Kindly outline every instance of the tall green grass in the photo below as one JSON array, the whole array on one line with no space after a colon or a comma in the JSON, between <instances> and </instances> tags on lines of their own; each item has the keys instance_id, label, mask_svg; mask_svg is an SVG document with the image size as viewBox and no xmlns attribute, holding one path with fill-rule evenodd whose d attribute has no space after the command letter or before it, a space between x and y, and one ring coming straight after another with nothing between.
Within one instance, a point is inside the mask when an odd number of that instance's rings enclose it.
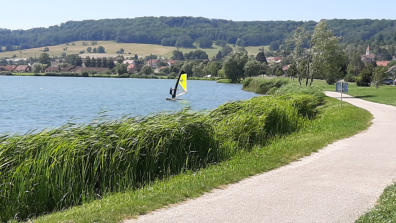
<instances>
[{"instance_id":1,"label":"tall green grass","mask_svg":"<svg viewBox=\"0 0 396 223\"><path fill-rule=\"evenodd\" d=\"M295 132L310 121L316 113L316 109L322 102L322 98L313 95L301 94L290 94L274 97L258 97L251 100L226 104L207 114L187 112L172 114L161 114L140 119L134 118L125 120L58 129L20 136L3 137L0 142L0 220L5 221L12 219L21 220L86 202L95 199L99 199L106 194L140 187L155 180L177 174L186 170L195 170L230 158L239 151L252 149L255 145L263 145L275 137Z\"/></svg>"},{"instance_id":2,"label":"tall green grass","mask_svg":"<svg viewBox=\"0 0 396 223\"><path fill-rule=\"evenodd\" d=\"M253 78L248 78L242 81L244 91L245 90L250 91L261 94L274 94L274 92L283 86L288 84L290 82L289 79L285 78L263 78L255 77Z\"/></svg>"}]
</instances>

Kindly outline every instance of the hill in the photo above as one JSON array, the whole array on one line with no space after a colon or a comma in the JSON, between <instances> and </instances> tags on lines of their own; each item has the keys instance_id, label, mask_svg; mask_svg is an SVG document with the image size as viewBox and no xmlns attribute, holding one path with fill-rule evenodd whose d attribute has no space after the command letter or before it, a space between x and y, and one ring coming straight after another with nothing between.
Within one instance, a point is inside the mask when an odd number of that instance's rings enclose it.
<instances>
[{"instance_id":1,"label":"hill","mask_svg":"<svg viewBox=\"0 0 396 223\"><path fill-rule=\"evenodd\" d=\"M160 44L164 46L192 47L195 42L204 43L210 41L224 41L230 44L249 46L270 45L276 49L298 26L304 26L307 30L312 31L317 22L311 21L304 22L300 21L252 21L248 22L188 17L142 17L131 19L113 19L72 21L47 28L37 28L26 30L18 30L0 29L0 45L3 50L27 49L37 47L50 46L77 41L114 41L120 43ZM327 20L336 35L342 36L342 43L366 44L374 42L382 44L396 44L396 20L375 20L364 19L360 20Z\"/></svg>"},{"instance_id":2,"label":"hill","mask_svg":"<svg viewBox=\"0 0 396 223\"><path fill-rule=\"evenodd\" d=\"M119 43L112 41L97 41L93 42L87 41L77 41L74 42L52 46L48 46L23 50L0 52L0 58L12 58L10 57L27 58L31 57L34 58L38 58L45 48L48 48L47 54L48 54L52 57L58 57L65 53L69 55L72 54L79 54L83 57L89 54L91 56L93 56L86 51L88 47L94 48L99 46L103 46L107 52L104 54L97 54L100 55L105 55L109 57L113 57L119 55L118 51L122 48L124 51L124 57L131 56L137 54L140 56L147 56L151 54L165 57L169 58L172 56L172 52L177 49L176 47L164 46L156 44L121 43ZM209 58L213 58L221 48L213 44L213 47L208 49L202 49L208 54ZM253 46L244 48L248 51L248 55L256 55L260 48L265 46ZM178 49L184 53L189 52L196 49L186 48L180 48ZM80 53L84 52L84 54Z\"/></svg>"}]
</instances>

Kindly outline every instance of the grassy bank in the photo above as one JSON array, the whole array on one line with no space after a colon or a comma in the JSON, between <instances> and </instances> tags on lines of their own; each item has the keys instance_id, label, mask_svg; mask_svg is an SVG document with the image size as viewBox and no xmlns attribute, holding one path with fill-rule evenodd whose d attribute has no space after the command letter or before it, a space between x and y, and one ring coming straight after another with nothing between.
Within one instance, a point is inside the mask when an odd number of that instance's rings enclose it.
<instances>
[{"instance_id":1,"label":"grassy bank","mask_svg":"<svg viewBox=\"0 0 396 223\"><path fill-rule=\"evenodd\" d=\"M34 134L1 138L0 147L0 216L3 221L13 217L24 219L47 212L61 209L98 199L109 193L139 188L153 181L175 175L188 170L196 170L228 159L241 151L247 151L256 146L263 146L274 138L295 132L310 122L316 112L316 107L322 103L322 98L303 94L294 94L285 96L256 98L246 101L226 104L207 114L185 112L174 114L163 114L140 119L134 119L58 129Z\"/></svg>"},{"instance_id":2,"label":"grassy bank","mask_svg":"<svg viewBox=\"0 0 396 223\"><path fill-rule=\"evenodd\" d=\"M260 94L274 94L279 88L290 83L290 80L286 78L262 78L259 77L255 78L246 78L246 79L242 81L243 86L243 90L254 92Z\"/></svg>"},{"instance_id":3,"label":"grassy bank","mask_svg":"<svg viewBox=\"0 0 396 223\"><path fill-rule=\"evenodd\" d=\"M366 111L344 103L341 110L338 100L326 98L324 104L318 108L318 113L316 117L304 125L300 130L283 137L274 137L263 145L255 145L249 150L242 150L233 155L231 159L208 167L195 172L191 171L185 171L178 175L162 180L158 180L140 189L107 195L102 199L87 203L64 211L58 212L36 219L34 222L118 222L124 219L142 214L170 204L176 203L187 199L197 197L208 191L225 184L236 182L244 178L279 167L307 155L338 139L350 136L368 127L372 116Z\"/></svg>"},{"instance_id":4,"label":"grassy bank","mask_svg":"<svg viewBox=\"0 0 396 223\"><path fill-rule=\"evenodd\" d=\"M370 211L359 218L356 222L359 223L370 223L374 222L379 223L383 223L396 222L396 184L393 185L388 187L387 187L384 192L381 196L376 206Z\"/></svg>"}]
</instances>

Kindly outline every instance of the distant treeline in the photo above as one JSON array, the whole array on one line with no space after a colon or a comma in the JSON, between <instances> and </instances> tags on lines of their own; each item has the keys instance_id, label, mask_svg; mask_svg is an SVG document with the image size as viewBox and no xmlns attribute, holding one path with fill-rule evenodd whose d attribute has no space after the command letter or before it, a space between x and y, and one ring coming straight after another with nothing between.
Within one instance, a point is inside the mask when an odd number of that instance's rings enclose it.
<instances>
[{"instance_id":1,"label":"distant treeline","mask_svg":"<svg viewBox=\"0 0 396 223\"><path fill-rule=\"evenodd\" d=\"M64 23L59 26L52 26L48 28L37 28L26 30L16 30L0 29L0 45L2 50L9 50L24 49L66 43L74 41L102 41L111 40L126 43L160 44L166 46L193 47L194 42L203 48L210 47L212 42L215 41L243 46L269 45L276 50L297 27L302 26L311 33L317 22L313 21L302 22L294 21L260 21L240 22L225 20L190 17L142 17L132 19L115 19L72 21ZM365 44L374 42L378 44L396 44L396 20L371 20L367 19L355 20L340 20L328 20L328 24L336 36L343 36L341 43Z\"/></svg>"}]
</instances>

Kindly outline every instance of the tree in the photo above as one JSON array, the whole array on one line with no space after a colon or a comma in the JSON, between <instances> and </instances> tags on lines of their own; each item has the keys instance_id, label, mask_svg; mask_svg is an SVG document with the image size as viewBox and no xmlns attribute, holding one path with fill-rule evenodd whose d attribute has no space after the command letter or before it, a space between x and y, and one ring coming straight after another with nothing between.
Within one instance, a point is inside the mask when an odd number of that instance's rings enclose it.
<instances>
[{"instance_id":1,"label":"tree","mask_svg":"<svg viewBox=\"0 0 396 223\"><path fill-rule=\"evenodd\" d=\"M178 50L174 50L172 53L172 57L171 58L175 60L184 60L184 56L182 52Z\"/></svg>"},{"instance_id":2,"label":"tree","mask_svg":"<svg viewBox=\"0 0 396 223\"><path fill-rule=\"evenodd\" d=\"M115 53L120 54L124 54L124 52L125 52L123 48L122 48Z\"/></svg>"},{"instance_id":3,"label":"tree","mask_svg":"<svg viewBox=\"0 0 396 223\"><path fill-rule=\"evenodd\" d=\"M184 63L182 67L182 70L186 72L188 75L192 75L193 74L193 70L194 62L190 61L188 61Z\"/></svg>"},{"instance_id":4,"label":"tree","mask_svg":"<svg viewBox=\"0 0 396 223\"><path fill-rule=\"evenodd\" d=\"M33 66L33 73L40 73L44 71L46 66L47 65L44 65L39 63L35 63Z\"/></svg>"},{"instance_id":5,"label":"tree","mask_svg":"<svg viewBox=\"0 0 396 223\"><path fill-rule=\"evenodd\" d=\"M127 66L128 65L124 64L117 63L115 67L115 69L116 73L120 75L123 74L127 73Z\"/></svg>"},{"instance_id":6,"label":"tree","mask_svg":"<svg viewBox=\"0 0 396 223\"><path fill-rule=\"evenodd\" d=\"M87 47L87 52L90 53L92 52L92 47Z\"/></svg>"},{"instance_id":7,"label":"tree","mask_svg":"<svg viewBox=\"0 0 396 223\"><path fill-rule=\"evenodd\" d=\"M223 66L225 74L225 76L231 80L231 82L236 83L240 81L240 79L244 77L244 67L247 62L248 58L246 54L236 53L231 56L225 61Z\"/></svg>"},{"instance_id":8,"label":"tree","mask_svg":"<svg viewBox=\"0 0 396 223\"><path fill-rule=\"evenodd\" d=\"M356 82L358 86L370 86L370 84L372 81L374 67L370 64L368 64L361 72L358 77Z\"/></svg>"},{"instance_id":9,"label":"tree","mask_svg":"<svg viewBox=\"0 0 396 223\"><path fill-rule=\"evenodd\" d=\"M208 59L208 56L206 52L202 50L195 50L184 54L184 58L187 59L202 59L200 60Z\"/></svg>"},{"instance_id":10,"label":"tree","mask_svg":"<svg viewBox=\"0 0 396 223\"><path fill-rule=\"evenodd\" d=\"M191 48L195 47L193 45L193 41L191 37L189 36L182 36L178 38L175 45L178 48Z\"/></svg>"},{"instance_id":11,"label":"tree","mask_svg":"<svg viewBox=\"0 0 396 223\"><path fill-rule=\"evenodd\" d=\"M103 46L99 46L97 49L97 53L105 53L105 48Z\"/></svg>"},{"instance_id":12,"label":"tree","mask_svg":"<svg viewBox=\"0 0 396 223\"><path fill-rule=\"evenodd\" d=\"M210 38L204 37L202 37L198 39L197 42L198 46L201 48L212 48L212 44L213 44L212 40L208 39Z\"/></svg>"},{"instance_id":13,"label":"tree","mask_svg":"<svg viewBox=\"0 0 396 223\"><path fill-rule=\"evenodd\" d=\"M209 62L206 66L204 70L205 73L208 74L212 75L213 76L217 76L218 74L219 69L220 71L221 65L219 62L213 61L211 62Z\"/></svg>"},{"instance_id":14,"label":"tree","mask_svg":"<svg viewBox=\"0 0 396 223\"><path fill-rule=\"evenodd\" d=\"M256 60L260 62L260 63L264 63L267 64L267 60L265 55L264 52L264 48L261 48L260 51L256 56Z\"/></svg>"},{"instance_id":15,"label":"tree","mask_svg":"<svg viewBox=\"0 0 396 223\"><path fill-rule=\"evenodd\" d=\"M80 66L82 65L82 61L79 55L75 54L70 54L72 55L67 55L65 59L66 63L76 66Z\"/></svg>"},{"instance_id":16,"label":"tree","mask_svg":"<svg viewBox=\"0 0 396 223\"><path fill-rule=\"evenodd\" d=\"M250 60L245 64L244 69L245 76L249 77L258 76L260 73L262 69L262 66L260 62L254 60Z\"/></svg>"},{"instance_id":17,"label":"tree","mask_svg":"<svg viewBox=\"0 0 396 223\"><path fill-rule=\"evenodd\" d=\"M194 76L202 77L204 73L204 69L205 67L203 63L198 63L200 64L194 64L192 68L192 72Z\"/></svg>"},{"instance_id":18,"label":"tree","mask_svg":"<svg viewBox=\"0 0 396 223\"><path fill-rule=\"evenodd\" d=\"M214 43L218 46L223 47L227 45L227 42L223 40L218 40Z\"/></svg>"},{"instance_id":19,"label":"tree","mask_svg":"<svg viewBox=\"0 0 396 223\"><path fill-rule=\"evenodd\" d=\"M289 67L289 69L287 71L287 75L292 79L294 79L298 74L298 72L297 67L295 62L293 62Z\"/></svg>"},{"instance_id":20,"label":"tree","mask_svg":"<svg viewBox=\"0 0 396 223\"><path fill-rule=\"evenodd\" d=\"M147 65L142 68L142 73L147 75L152 74L153 74L153 70L151 66L147 66Z\"/></svg>"},{"instance_id":21,"label":"tree","mask_svg":"<svg viewBox=\"0 0 396 223\"><path fill-rule=\"evenodd\" d=\"M342 64L345 63L345 57L341 49L338 44L338 38L334 36L332 32L329 28L325 20L321 20L316 26L312 38L312 67L313 65L312 80L314 76L321 75L325 79L328 84L334 84L342 75Z\"/></svg>"},{"instance_id":22,"label":"tree","mask_svg":"<svg viewBox=\"0 0 396 223\"><path fill-rule=\"evenodd\" d=\"M39 63L47 65L47 66L50 65L50 58L48 54L46 53L42 53L39 58Z\"/></svg>"},{"instance_id":23,"label":"tree","mask_svg":"<svg viewBox=\"0 0 396 223\"><path fill-rule=\"evenodd\" d=\"M231 52L232 54L233 50L230 46L227 45L225 46L221 49L221 53L223 57L228 56Z\"/></svg>"},{"instance_id":24,"label":"tree","mask_svg":"<svg viewBox=\"0 0 396 223\"><path fill-rule=\"evenodd\" d=\"M215 57L215 60L221 60L223 57L222 53L220 52L222 51L218 51L218 52Z\"/></svg>"},{"instance_id":25,"label":"tree","mask_svg":"<svg viewBox=\"0 0 396 223\"><path fill-rule=\"evenodd\" d=\"M305 77L306 79L306 85L308 84L309 74L309 68L311 55L309 53L305 53L304 47L304 43L308 40L309 36L308 34L303 27L298 27L295 31L293 37L291 41L293 43L287 43L289 44L293 44L294 48L292 52L292 57L294 61L296 67L298 79L300 85L301 87L302 81Z\"/></svg>"},{"instance_id":26,"label":"tree","mask_svg":"<svg viewBox=\"0 0 396 223\"><path fill-rule=\"evenodd\" d=\"M387 69L386 67L377 67L374 69L373 76L373 81L375 84L376 88L380 88L379 87L386 77L386 73Z\"/></svg>"}]
</instances>

